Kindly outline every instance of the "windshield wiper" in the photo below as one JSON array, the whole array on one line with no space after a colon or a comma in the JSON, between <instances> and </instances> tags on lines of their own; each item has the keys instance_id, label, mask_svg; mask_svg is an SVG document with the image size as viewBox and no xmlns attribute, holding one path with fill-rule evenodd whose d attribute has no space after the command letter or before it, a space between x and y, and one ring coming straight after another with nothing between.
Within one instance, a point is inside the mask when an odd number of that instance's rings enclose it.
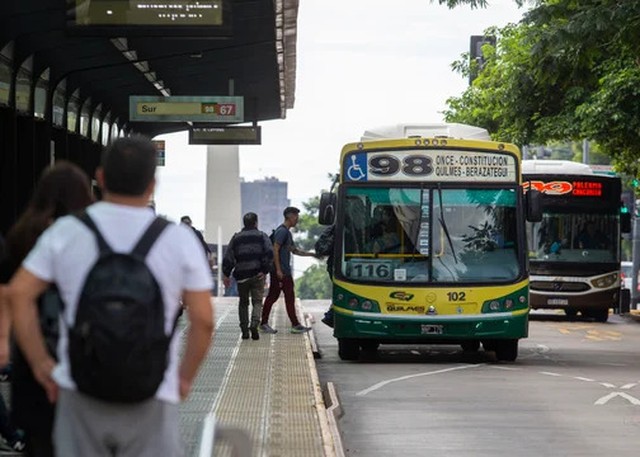
<instances>
[{"instance_id":1,"label":"windshield wiper","mask_svg":"<svg viewBox=\"0 0 640 457\"><path fill-rule=\"evenodd\" d=\"M439 182L437 187L439 199L440 215L439 221L444 231L453 255L456 265L458 262L454 246L451 239L444 217L443 205L442 200L442 192L441 185Z\"/></svg>"}]
</instances>

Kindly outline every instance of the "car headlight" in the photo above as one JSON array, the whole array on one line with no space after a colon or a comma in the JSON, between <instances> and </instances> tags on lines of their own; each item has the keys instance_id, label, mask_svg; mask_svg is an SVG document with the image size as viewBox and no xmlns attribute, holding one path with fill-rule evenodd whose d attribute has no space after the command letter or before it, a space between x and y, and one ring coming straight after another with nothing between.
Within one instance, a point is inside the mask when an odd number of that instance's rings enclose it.
<instances>
[{"instance_id":1,"label":"car headlight","mask_svg":"<svg viewBox=\"0 0 640 457\"><path fill-rule=\"evenodd\" d=\"M606 288L611 286L615 283L618 278L618 274L616 273L613 273L609 274L593 280L592 281L593 286L597 288Z\"/></svg>"}]
</instances>

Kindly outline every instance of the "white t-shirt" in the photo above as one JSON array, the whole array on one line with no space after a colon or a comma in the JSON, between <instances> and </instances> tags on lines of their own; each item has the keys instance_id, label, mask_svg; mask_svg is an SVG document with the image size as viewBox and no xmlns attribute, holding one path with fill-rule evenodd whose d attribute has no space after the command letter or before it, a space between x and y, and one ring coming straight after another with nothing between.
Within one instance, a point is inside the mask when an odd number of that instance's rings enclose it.
<instances>
[{"instance_id":1,"label":"white t-shirt","mask_svg":"<svg viewBox=\"0 0 640 457\"><path fill-rule=\"evenodd\" d=\"M60 387L76 390L76 386L71 376L68 355L68 325L73 325L79 298L85 279L98 257L98 249L95 236L81 221L71 215L59 219L43 233L23 264L25 268L40 279L56 284L65 304L61 325L57 352L59 361L53 372L53 377ZM146 258L146 263L160 286L165 308L165 332L170 334L183 291L210 291L212 286L211 273L201 245L191 229L182 225L170 224L162 233L153 245ZM88 207L88 212L109 246L116 252L130 252L154 219L153 210L104 202L98 202ZM156 398L172 403L179 403L178 372L179 359L177 334L173 337L170 348L169 364L162 383L156 393Z\"/></svg>"}]
</instances>

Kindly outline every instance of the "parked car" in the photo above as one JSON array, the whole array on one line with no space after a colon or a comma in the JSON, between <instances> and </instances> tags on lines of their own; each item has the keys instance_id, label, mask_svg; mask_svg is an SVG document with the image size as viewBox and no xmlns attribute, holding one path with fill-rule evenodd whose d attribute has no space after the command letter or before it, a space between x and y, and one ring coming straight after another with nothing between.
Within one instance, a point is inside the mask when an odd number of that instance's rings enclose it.
<instances>
[{"instance_id":1,"label":"parked car","mask_svg":"<svg viewBox=\"0 0 640 457\"><path fill-rule=\"evenodd\" d=\"M633 262L629 261L621 261L621 272L622 288L631 290L632 286L633 274Z\"/></svg>"}]
</instances>

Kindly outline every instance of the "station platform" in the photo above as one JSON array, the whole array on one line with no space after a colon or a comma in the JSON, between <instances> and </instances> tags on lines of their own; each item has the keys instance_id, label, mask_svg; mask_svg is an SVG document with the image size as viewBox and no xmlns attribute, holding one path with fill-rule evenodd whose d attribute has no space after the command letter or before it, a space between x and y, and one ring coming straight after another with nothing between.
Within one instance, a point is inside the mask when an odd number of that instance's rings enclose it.
<instances>
[{"instance_id":1,"label":"station platform","mask_svg":"<svg viewBox=\"0 0 640 457\"><path fill-rule=\"evenodd\" d=\"M258 341L241 339L236 298L213 298L216 311L216 331L214 343L201 367L190 396L181 406L181 430L186 449L185 456L221 456L236 455L246 457L238 453L232 454L230 444L217 435L212 452L206 447L212 428L207 428L207 423L213 417L217 426L236 428L244 432L252 445L251 456L285 457L289 456L328 457L342 454L337 452L335 434L329 426L312 350L313 334L290 334L290 325L283 303L277 302L272 311L271 326L279 331L274 335L261 333ZM183 321L181 327L183 339L186 325Z\"/></svg>"},{"instance_id":2,"label":"station platform","mask_svg":"<svg viewBox=\"0 0 640 457\"><path fill-rule=\"evenodd\" d=\"M289 321L283 303L277 302L272 309L271 326L279 330L276 335L260 334L260 340L241 340L236 297L213 298L216 315L216 334L212 345L201 367L189 397L180 407L181 417L180 427L185 447L185 457L210 457L215 456L254 457L331 457L343 455L336 427L331 427L318 379L312 348L314 344L312 334L291 334ZM188 321L184 315L179 323L180 336L184 340ZM9 384L1 381L0 392L9 402ZM241 431L240 435L221 435L219 428L235 431ZM0 448L0 456L16 456L23 455ZM243 447L233 446L230 437L245 443ZM211 441L215 429L215 440Z\"/></svg>"}]
</instances>

